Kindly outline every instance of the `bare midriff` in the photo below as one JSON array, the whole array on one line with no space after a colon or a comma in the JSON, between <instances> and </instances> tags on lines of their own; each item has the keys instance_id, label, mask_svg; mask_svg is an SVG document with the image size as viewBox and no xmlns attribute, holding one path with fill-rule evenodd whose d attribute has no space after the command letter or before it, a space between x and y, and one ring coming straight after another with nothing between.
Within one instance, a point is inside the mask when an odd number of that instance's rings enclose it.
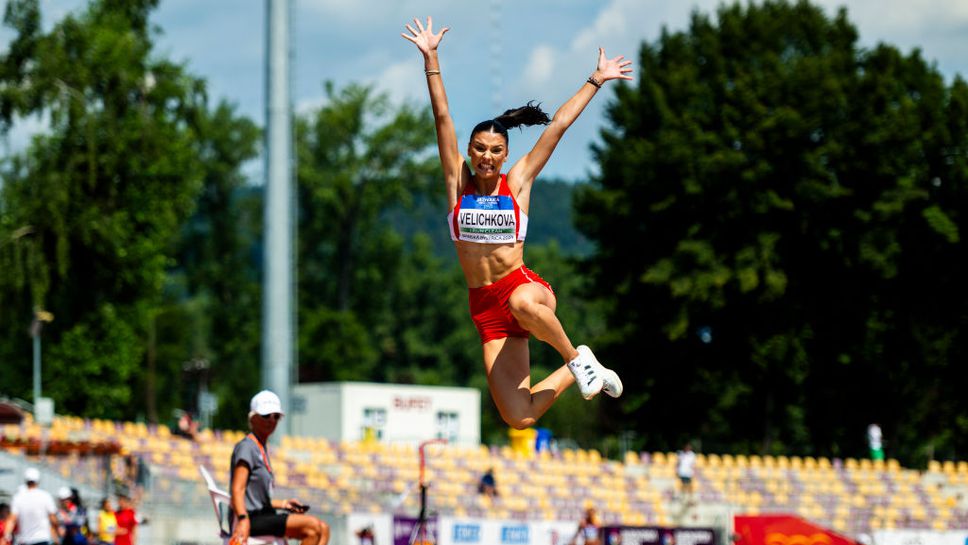
<instances>
[{"instance_id":1,"label":"bare midriff","mask_svg":"<svg viewBox=\"0 0 968 545\"><path fill-rule=\"evenodd\" d=\"M467 283L469 288L476 288L492 284L524 265L523 258L524 241L519 241L513 244L489 244L461 241L455 241L456 252Z\"/></svg>"}]
</instances>

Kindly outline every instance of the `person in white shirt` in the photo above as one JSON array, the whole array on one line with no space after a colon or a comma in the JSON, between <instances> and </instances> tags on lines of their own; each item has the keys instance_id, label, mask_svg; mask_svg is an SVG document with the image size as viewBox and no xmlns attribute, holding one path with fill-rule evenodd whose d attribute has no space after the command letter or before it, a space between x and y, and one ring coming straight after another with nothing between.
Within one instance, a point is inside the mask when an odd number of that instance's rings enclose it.
<instances>
[{"instance_id":1,"label":"person in white shirt","mask_svg":"<svg viewBox=\"0 0 968 545\"><path fill-rule=\"evenodd\" d=\"M11 503L11 511L4 528L3 543L8 544L13 543L12 537L16 536L16 545L49 545L58 541L58 522L56 516L57 508L51 495L38 487L40 475L36 468L31 467L25 470L24 477L27 486L14 496Z\"/></svg>"},{"instance_id":2,"label":"person in white shirt","mask_svg":"<svg viewBox=\"0 0 968 545\"><path fill-rule=\"evenodd\" d=\"M882 439L882 430L876 422L869 425L867 431L868 440L871 458L873 460L884 460L884 455Z\"/></svg>"},{"instance_id":3,"label":"person in white shirt","mask_svg":"<svg viewBox=\"0 0 968 545\"><path fill-rule=\"evenodd\" d=\"M696 460L696 456L690 443L686 443L683 449L677 453L677 466L676 471L682 485L682 491L684 495L691 495L694 490L693 485L694 469Z\"/></svg>"}]
</instances>

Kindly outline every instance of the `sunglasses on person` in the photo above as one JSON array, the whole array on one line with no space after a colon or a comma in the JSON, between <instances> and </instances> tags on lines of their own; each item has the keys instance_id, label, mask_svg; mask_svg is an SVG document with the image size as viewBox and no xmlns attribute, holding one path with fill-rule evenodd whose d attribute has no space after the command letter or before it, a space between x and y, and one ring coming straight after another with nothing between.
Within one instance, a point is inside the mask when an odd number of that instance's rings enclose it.
<instances>
[{"instance_id":1,"label":"sunglasses on person","mask_svg":"<svg viewBox=\"0 0 968 545\"><path fill-rule=\"evenodd\" d=\"M262 419L269 420L275 420L277 421L281 419L283 415L280 413L269 413L271 414L263 415L259 415Z\"/></svg>"}]
</instances>

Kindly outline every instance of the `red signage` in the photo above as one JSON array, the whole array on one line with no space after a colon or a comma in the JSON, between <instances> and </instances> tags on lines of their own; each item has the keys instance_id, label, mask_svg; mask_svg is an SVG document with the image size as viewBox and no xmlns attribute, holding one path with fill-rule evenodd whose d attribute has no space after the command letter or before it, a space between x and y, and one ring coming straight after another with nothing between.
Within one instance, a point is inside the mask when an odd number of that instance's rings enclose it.
<instances>
[{"instance_id":1,"label":"red signage","mask_svg":"<svg viewBox=\"0 0 968 545\"><path fill-rule=\"evenodd\" d=\"M398 396L394 396L393 401L393 408L399 410L410 410L425 411L430 409L432 404L431 398L427 396L414 396L410 397Z\"/></svg>"},{"instance_id":2,"label":"red signage","mask_svg":"<svg viewBox=\"0 0 968 545\"><path fill-rule=\"evenodd\" d=\"M738 537L737 545L859 545L855 541L847 537L819 526L793 515L767 515L749 516L739 515L734 517L735 532Z\"/></svg>"}]
</instances>

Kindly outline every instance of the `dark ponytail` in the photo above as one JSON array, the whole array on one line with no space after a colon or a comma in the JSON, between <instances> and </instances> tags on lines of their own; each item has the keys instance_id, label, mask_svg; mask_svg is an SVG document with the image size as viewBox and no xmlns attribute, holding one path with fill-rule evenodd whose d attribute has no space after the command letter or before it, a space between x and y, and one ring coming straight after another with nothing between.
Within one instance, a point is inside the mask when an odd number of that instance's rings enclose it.
<instances>
[{"instance_id":1,"label":"dark ponytail","mask_svg":"<svg viewBox=\"0 0 968 545\"><path fill-rule=\"evenodd\" d=\"M535 105L533 101L529 101L525 106L507 110L502 114L496 118L484 121L476 125L472 131L471 137L479 132L486 131L498 133L504 136L506 141L508 138L508 129L524 126L543 125L549 124L551 120L547 114L540 108L540 104Z\"/></svg>"}]
</instances>

